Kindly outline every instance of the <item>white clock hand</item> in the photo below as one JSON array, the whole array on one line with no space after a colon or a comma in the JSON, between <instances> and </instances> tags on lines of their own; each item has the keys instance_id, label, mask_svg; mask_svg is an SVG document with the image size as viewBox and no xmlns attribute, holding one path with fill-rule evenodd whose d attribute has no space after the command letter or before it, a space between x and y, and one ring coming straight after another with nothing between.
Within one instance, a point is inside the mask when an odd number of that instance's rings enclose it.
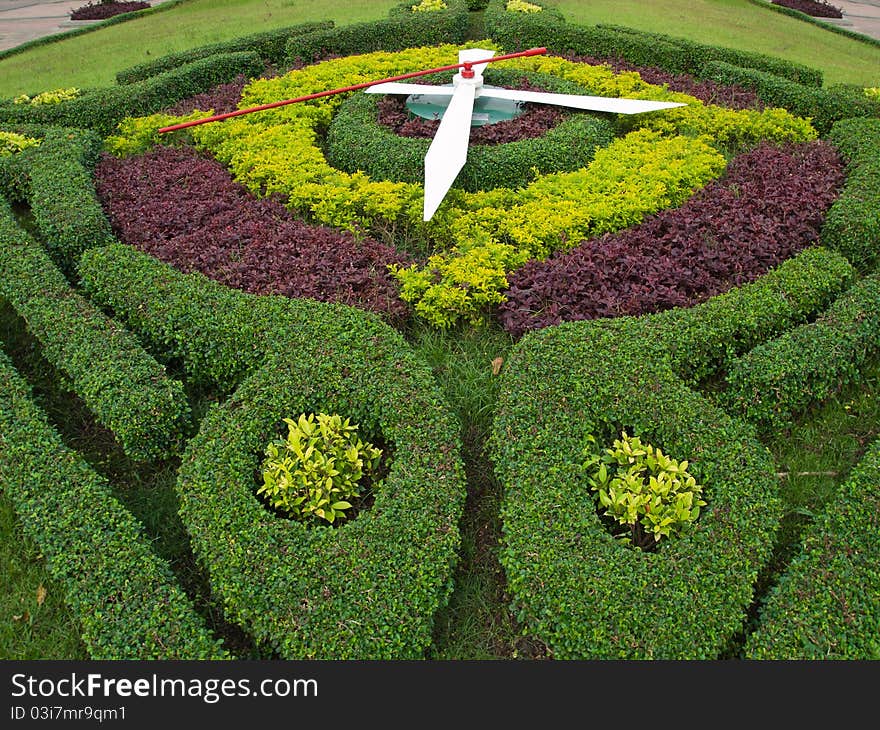
<instances>
[{"instance_id":1,"label":"white clock hand","mask_svg":"<svg viewBox=\"0 0 880 730\"><path fill-rule=\"evenodd\" d=\"M473 84L463 79L456 87L425 158L424 209L424 221L430 220L466 162L476 88Z\"/></svg>"},{"instance_id":2,"label":"white clock hand","mask_svg":"<svg viewBox=\"0 0 880 730\"><path fill-rule=\"evenodd\" d=\"M480 96L518 101L557 105L580 109L625 114L637 114L650 111L686 105L681 103L609 97L603 97L572 94L558 94L546 92L540 92L482 87Z\"/></svg>"}]
</instances>

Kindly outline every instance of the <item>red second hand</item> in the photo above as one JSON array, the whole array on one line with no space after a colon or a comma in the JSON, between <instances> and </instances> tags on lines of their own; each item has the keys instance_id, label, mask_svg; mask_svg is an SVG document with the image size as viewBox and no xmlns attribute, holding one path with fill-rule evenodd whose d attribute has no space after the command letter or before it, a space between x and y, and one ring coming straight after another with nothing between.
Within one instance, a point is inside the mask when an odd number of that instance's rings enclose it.
<instances>
[{"instance_id":1,"label":"red second hand","mask_svg":"<svg viewBox=\"0 0 880 730\"><path fill-rule=\"evenodd\" d=\"M462 76L466 78L473 78L473 65L527 56L541 55L547 52L546 47L539 47L520 52L491 57L483 60L472 61L420 71L405 74L331 90L324 91L295 98L238 110L227 113L181 123L158 129L160 134L233 117L336 94L359 90L382 83L394 82L425 75L463 68Z\"/></svg>"}]
</instances>

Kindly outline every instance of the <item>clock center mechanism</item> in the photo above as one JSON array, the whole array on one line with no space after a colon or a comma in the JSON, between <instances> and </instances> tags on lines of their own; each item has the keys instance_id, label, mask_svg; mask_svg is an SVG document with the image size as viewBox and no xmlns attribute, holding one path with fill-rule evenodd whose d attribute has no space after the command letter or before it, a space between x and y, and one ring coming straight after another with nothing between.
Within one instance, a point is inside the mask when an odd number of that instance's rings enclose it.
<instances>
[{"instance_id":1,"label":"clock center mechanism","mask_svg":"<svg viewBox=\"0 0 880 730\"><path fill-rule=\"evenodd\" d=\"M513 119L521 115L525 109L524 102L487 96L482 96L475 99L471 119L471 127L483 126ZM411 94L405 98L405 106L410 113L418 117L428 120L438 121L442 119L454 89L453 84L441 88L449 88L449 97L440 97L418 93ZM483 84L482 89L491 90L499 88Z\"/></svg>"}]
</instances>

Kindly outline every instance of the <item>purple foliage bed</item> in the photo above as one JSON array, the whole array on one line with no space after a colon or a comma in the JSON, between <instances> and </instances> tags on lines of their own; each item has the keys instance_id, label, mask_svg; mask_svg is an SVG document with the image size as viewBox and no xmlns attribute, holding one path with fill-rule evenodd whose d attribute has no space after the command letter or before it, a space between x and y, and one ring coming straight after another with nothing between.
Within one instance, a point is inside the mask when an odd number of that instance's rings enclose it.
<instances>
[{"instance_id":1,"label":"purple foliage bed","mask_svg":"<svg viewBox=\"0 0 880 730\"><path fill-rule=\"evenodd\" d=\"M843 14L841 9L828 3L823 0L771 0L773 4L802 12L813 17L842 18Z\"/></svg>"},{"instance_id":2,"label":"purple foliage bed","mask_svg":"<svg viewBox=\"0 0 880 730\"><path fill-rule=\"evenodd\" d=\"M299 221L275 198L256 199L217 162L200 155L190 148L157 147L142 156L120 159L104 155L95 170L96 189L118 238L185 272L199 272L226 285L257 294L272 294L339 302L382 314L390 319L405 316L406 306L398 297L398 286L387 270L387 263L404 263L407 259L393 248L368 238L360 241L348 233Z\"/></svg>"},{"instance_id":3,"label":"purple foliage bed","mask_svg":"<svg viewBox=\"0 0 880 730\"><path fill-rule=\"evenodd\" d=\"M89 3L71 11L70 16L71 20L101 20L125 13L146 9L151 7L150 3L146 2L115 2L109 2Z\"/></svg>"},{"instance_id":4,"label":"purple foliage bed","mask_svg":"<svg viewBox=\"0 0 880 730\"><path fill-rule=\"evenodd\" d=\"M564 321L643 314L679 306L689 306L750 281L801 250L816 243L826 211L836 197L845 176L837 149L824 141L780 148L766 142L732 160L724 177L706 186L679 208L664 211L631 228L583 242L575 248L541 261L531 261L509 276L508 300L498 308L502 326L514 335Z\"/></svg>"}]
</instances>

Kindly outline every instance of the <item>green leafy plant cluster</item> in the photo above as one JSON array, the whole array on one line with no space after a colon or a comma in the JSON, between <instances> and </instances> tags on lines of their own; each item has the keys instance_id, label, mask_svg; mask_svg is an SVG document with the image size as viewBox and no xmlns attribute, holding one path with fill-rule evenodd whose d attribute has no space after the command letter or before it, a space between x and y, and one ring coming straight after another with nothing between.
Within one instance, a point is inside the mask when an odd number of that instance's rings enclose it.
<instances>
[{"instance_id":1,"label":"green leafy plant cluster","mask_svg":"<svg viewBox=\"0 0 880 730\"><path fill-rule=\"evenodd\" d=\"M0 130L0 157L16 154L27 148L38 146L40 142L39 139L12 132Z\"/></svg>"},{"instance_id":2,"label":"green leafy plant cluster","mask_svg":"<svg viewBox=\"0 0 880 730\"><path fill-rule=\"evenodd\" d=\"M315 414L300 414L297 420L284 418L289 430L286 439L275 439L267 446L261 470L263 481L256 493L264 496L274 508L301 521L317 518L332 524L350 517L346 511L353 507L351 500L361 497L362 481L375 473L382 451L369 442L363 442L357 434L358 426L336 414L319 413L316 420Z\"/></svg>"},{"instance_id":3,"label":"green leafy plant cluster","mask_svg":"<svg viewBox=\"0 0 880 730\"><path fill-rule=\"evenodd\" d=\"M25 104L35 106L51 104L55 104L75 98L82 94L82 90L75 87L68 87L42 92L32 97L26 94L16 96L13 100L13 104Z\"/></svg>"},{"instance_id":4,"label":"green leafy plant cluster","mask_svg":"<svg viewBox=\"0 0 880 730\"><path fill-rule=\"evenodd\" d=\"M588 434L583 464L590 488L593 492L599 508L623 530L614 532L618 538L636 547L647 549L655 549L663 537L671 538L684 532L698 519L701 507L708 503L701 498L702 488L687 470L689 465L687 461L678 461L666 455L658 448L623 431L610 447L600 450L594 436Z\"/></svg>"},{"instance_id":5,"label":"green leafy plant cluster","mask_svg":"<svg viewBox=\"0 0 880 730\"><path fill-rule=\"evenodd\" d=\"M173 659L229 659L229 654L208 629L185 592L179 587L168 563L157 556L139 521L114 497L111 485L78 454L66 446L35 403L29 388L4 353L0 350L0 481L25 529L46 557L50 572L65 592L66 602L80 623L81 635L92 660Z\"/></svg>"}]
</instances>

